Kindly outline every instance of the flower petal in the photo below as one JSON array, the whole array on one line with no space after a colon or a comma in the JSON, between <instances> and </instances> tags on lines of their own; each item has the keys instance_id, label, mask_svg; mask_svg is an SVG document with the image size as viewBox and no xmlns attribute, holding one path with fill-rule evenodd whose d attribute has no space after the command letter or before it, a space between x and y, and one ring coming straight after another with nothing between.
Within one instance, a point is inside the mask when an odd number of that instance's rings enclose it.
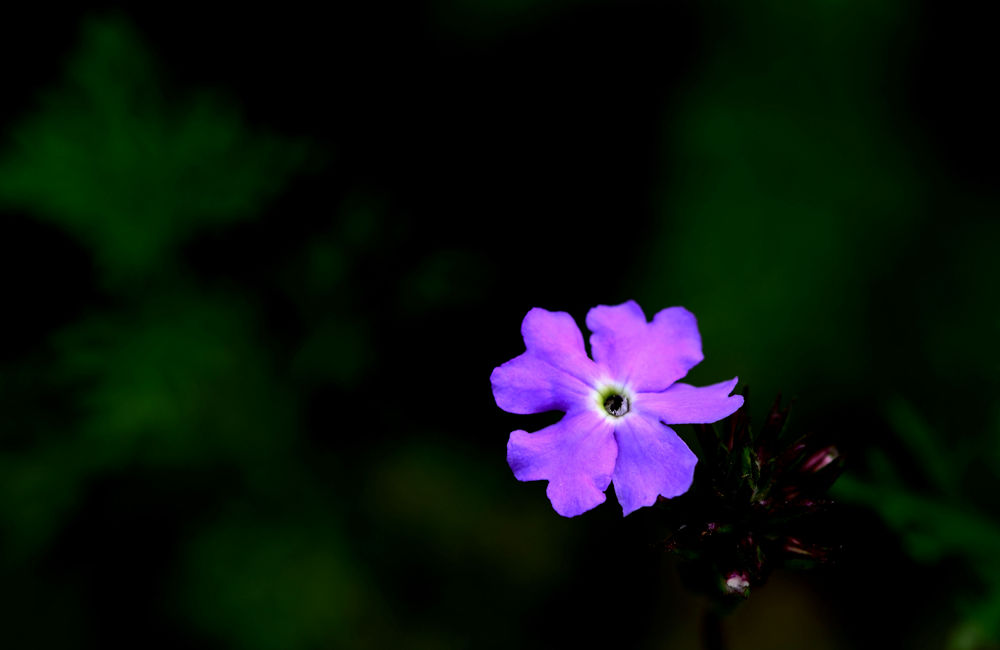
<instances>
[{"instance_id":1,"label":"flower petal","mask_svg":"<svg viewBox=\"0 0 1000 650\"><path fill-rule=\"evenodd\" d=\"M510 413L529 414L555 410L567 411L574 405L586 399L588 387L576 378L528 352L521 355L494 369L490 379L496 403L502 409Z\"/></svg>"},{"instance_id":2,"label":"flower petal","mask_svg":"<svg viewBox=\"0 0 1000 650\"><path fill-rule=\"evenodd\" d=\"M715 422L733 413L743 405L743 397L739 395L729 396L738 382L738 377L731 380L703 387L697 387L682 383L675 383L665 391L654 393L639 393L636 397L634 406L644 414L648 414L667 424L708 423Z\"/></svg>"},{"instance_id":3,"label":"flower petal","mask_svg":"<svg viewBox=\"0 0 1000 650\"><path fill-rule=\"evenodd\" d=\"M673 430L653 419L639 414L621 419L615 427L615 438L618 444L618 455L612 478L616 494L625 516L639 508L652 505L659 494L668 498L680 495L688 490L692 482L697 458Z\"/></svg>"},{"instance_id":4,"label":"flower petal","mask_svg":"<svg viewBox=\"0 0 1000 650\"><path fill-rule=\"evenodd\" d=\"M590 340L594 360L608 370L613 377L631 385L637 391L662 391L681 378L694 366L703 360L701 340L694 314L681 307L671 307L658 312L649 324L641 308L633 300L616 306L597 306L588 313L586 323L592 333Z\"/></svg>"},{"instance_id":5,"label":"flower petal","mask_svg":"<svg viewBox=\"0 0 1000 650\"><path fill-rule=\"evenodd\" d=\"M581 332L572 317L564 312L551 312L534 307L525 317L522 324L522 333L527 351L495 369L490 377L496 404L505 411L523 414L537 413L550 410L568 410L584 401L599 373L597 365L587 357Z\"/></svg>"},{"instance_id":6,"label":"flower petal","mask_svg":"<svg viewBox=\"0 0 1000 650\"><path fill-rule=\"evenodd\" d=\"M522 322L521 332L528 352L534 353L555 367L565 371L584 381L588 381L596 375L597 367L587 356L581 331L572 316L565 312L552 312L539 308L533 308L526 315Z\"/></svg>"},{"instance_id":7,"label":"flower petal","mask_svg":"<svg viewBox=\"0 0 1000 650\"><path fill-rule=\"evenodd\" d=\"M559 422L537 432L514 431L510 436L507 448L508 463L517 479L523 481L548 480L547 495L557 513L567 517L576 516L604 502L604 492L608 487L615 464L617 449L612 425L593 411L583 410L568 415Z\"/></svg>"}]
</instances>

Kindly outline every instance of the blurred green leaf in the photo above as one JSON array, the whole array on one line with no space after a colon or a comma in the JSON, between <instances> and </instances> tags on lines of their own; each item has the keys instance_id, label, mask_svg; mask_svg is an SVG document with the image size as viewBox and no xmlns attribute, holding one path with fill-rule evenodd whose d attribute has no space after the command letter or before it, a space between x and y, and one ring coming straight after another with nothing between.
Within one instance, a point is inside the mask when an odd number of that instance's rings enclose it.
<instances>
[{"instance_id":1,"label":"blurred green leaf","mask_svg":"<svg viewBox=\"0 0 1000 650\"><path fill-rule=\"evenodd\" d=\"M295 421L293 405L268 368L268 359L262 353L250 324L255 322L251 311L237 300L227 297L181 293L140 304L134 313L95 316L62 333L57 342L65 355L61 371L88 387L80 399L85 414L80 429L93 454L105 454L116 462L189 463L204 458L224 458L248 467L276 461L274 454L292 443Z\"/></svg>"},{"instance_id":2,"label":"blurred green leaf","mask_svg":"<svg viewBox=\"0 0 1000 650\"><path fill-rule=\"evenodd\" d=\"M66 518L79 501L81 481L94 470L94 458L74 440L45 445L16 454L0 454L0 524L6 561L21 562L46 546L64 523Z\"/></svg>"},{"instance_id":3,"label":"blurred green leaf","mask_svg":"<svg viewBox=\"0 0 1000 650\"><path fill-rule=\"evenodd\" d=\"M868 480L849 475L844 476L833 486L832 495L837 499L866 505L879 513L900 536L909 555L919 563L932 564L948 558L959 559L978 577L985 589L985 593L972 598L973 604L967 608L967 620L960 622L953 633L949 648L987 648L1000 641L1000 592L993 587L1000 582L1000 523L977 509L975 495L961 494L954 471L960 467L958 450L938 444L939 437L907 403L897 399L889 405L887 414L894 431L932 488L932 494L920 495L901 480L888 456L874 448L867 454L873 470Z\"/></svg>"},{"instance_id":4,"label":"blurred green leaf","mask_svg":"<svg viewBox=\"0 0 1000 650\"><path fill-rule=\"evenodd\" d=\"M97 314L62 331L55 339L56 359L49 370L56 384L74 387L61 408L72 405L73 421L56 431L52 422L31 430L20 448L0 455L0 520L7 551L18 557L45 549L93 478L132 467L233 468L248 484L271 491L287 483L287 474L295 471L292 456L299 429L293 398L275 376L250 324L255 321L250 309L235 298L179 292L135 305L134 311Z\"/></svg>"},{"instance_id":5,"label":"blurred green leaf","mask_svg":"<svg viewBox=\"0 0 1000 650\"><path fill-rule=\"evenodd\" d=\"M63 85L42 98L40 110L13 127L9 145L0 154L0 204L20 208L65 227L90 247L111 286L145 276L168 261L174 247L197 230L254 216L282 187L304 157L304 146L272 136L251 132L235 108L205 94L177 99L163 86L151 56L134 30L123 20L105 20L86 23L79 51L69 65Z\"/></svg>"},{"instance_id":6,"label":"blurred green leaf","mask_svg":"<svg viewBox=\"0 0 1000 650\"><path fill-rule=\"evenodd\" d=\"M940 444L937 436L908 403L900 399L891 400L887 408L887 415L892 429L902 440L910 452L914 454L919 465L931 481L934 490L950 497L956 497L958 492L957 474L960 470L955 453L951 453ZM944 461L951 455L950 462Z\"/></svg>"},{"instance_id":7,"label":"blurred green leaf","mask_svg":"<svg viewBox=\"0 0 1000 650\"><path fill-rule=\"evenodd\" d=\"M980 571L985 567L993 568L996 562L992 556L1000 546L1000 525L968 507L942 500L916 496L906 489L889 488L865 482L851 476L843 476L834 486L834 496L845 501L860 502L876 509L894 529L900 532L914 558L922 562L934 562L946 555L961 557L972 562L973 567Z\"/></svg>"},{"instance_id":8,"label":"blurred green leaf","mask_svg":"<svg viewBox=\"0 0 1000 650\"><path fill-rule=\"evenodd\" d=\"M954 629L948 641L947 650L996 650L1000 645L1000 589L992 585L987 596L979 599L964 608L966 619Z\"/></svg>"}]
</instances>

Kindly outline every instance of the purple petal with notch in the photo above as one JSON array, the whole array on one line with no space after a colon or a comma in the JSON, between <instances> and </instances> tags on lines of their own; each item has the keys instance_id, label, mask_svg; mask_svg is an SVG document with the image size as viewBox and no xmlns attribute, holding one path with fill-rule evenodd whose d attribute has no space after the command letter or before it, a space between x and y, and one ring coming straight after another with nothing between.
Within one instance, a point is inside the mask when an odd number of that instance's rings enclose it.
<instances>
[{"instance_id":1,"label":"purple petal with notch","mask_svg":"<svg viewBox=\"0 0 1000 650\"><path fill-rule=\"evenodd\" d=\"M617 447L612 425L594 411L584 410L566 416L559 422L534 433L517 430L511 433L507 447L507 460L516 478L522 481L545 480L549 481L546 493L557 513L567 517L573 517L593 508L605 501L604 492L610 483L617 455Z\"/></svg>"},{"instance_id":2,"label":"purple petal with notch","mask_svg":"<svg viewBox=\"0 0 1000 650\"><path fill-rule=\"evenodd\" d=\"M587 357L581 332L569 313L533 308L522 321L522 334L527 352L494 369L490 379L497 406L508 412L524 414L538 413L551 410L566 410L585 399L599 373L597 365Z\"/></svg>"},{"instance_id":3,"label":"purple petal with notch","mask_svg":"<svg viewBox=\"0 0 1000 650\"><path fill-rule=\"evenodd\" d=\"M688 490L692 482L697 458L674 431L653 418L639 413L623 418L615 426L615 438L618 444L618 455L612 479L617 497L626 516L639 508L652 505L660 494L668 499L682 494Z\"/></svg>"},{"instance_id":4,"label":"purple petal with notch","mask_svg":"<svg viewBox=\"0 0 1000 650\"><path fill-rule=\"evenodd\" d=\"M616 306L597 306L590 310L585 321L592 333L590 340L593 358L600 365L605 367L616 380L628 383L637 391L660 392L687 374L689 370L703 360L701 341L694 315L683 307L672 307L658 312L652 322L648 322L641 308L633 300Z\"/></svg>"}]
</instances>

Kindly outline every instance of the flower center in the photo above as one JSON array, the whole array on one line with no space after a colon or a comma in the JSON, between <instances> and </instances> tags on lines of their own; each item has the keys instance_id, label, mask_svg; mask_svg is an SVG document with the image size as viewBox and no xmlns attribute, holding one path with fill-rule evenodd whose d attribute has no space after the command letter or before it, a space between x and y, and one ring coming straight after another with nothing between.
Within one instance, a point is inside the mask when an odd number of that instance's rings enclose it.
<instances>
[{"instance_id":1,"label":"flower center","mask_svg":"<svg viewBox=\"0 0 1000 650\"><path fill-rule=\"evenodd\" d=\"M629 401L627 397L616 393L613 393L604 400L604 408L608 414L619 418L629 412Z\"/></svg>"}]
</instances>

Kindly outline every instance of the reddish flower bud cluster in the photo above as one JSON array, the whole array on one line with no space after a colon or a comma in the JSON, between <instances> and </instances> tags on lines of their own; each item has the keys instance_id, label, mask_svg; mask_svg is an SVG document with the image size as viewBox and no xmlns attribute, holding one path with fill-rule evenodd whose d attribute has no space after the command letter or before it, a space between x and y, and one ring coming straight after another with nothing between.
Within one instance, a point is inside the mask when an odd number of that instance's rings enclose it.
<instances>
[{"instance_id":1,"label":"reddish flower bud cluster","mask_svg":"<svg viewBox=\"0 0 1000 650\"><path fill-rule=\"evenodd\" d=\"M749 596L750 589L763 585L774 566L828 561L836 545L816 539L816 528L822 528L822 516L832 504L824 495L842 471L842 459L835 447L817 444L809 435L797 436L787 431L788 407L782 408L778 397L759 432L752 429L745 406L717 424L693 425L701 449L693 486L688 493L671 500L662 499L659 506L673 532L664 542L664 547L681 558L679 570L688 587L729 603Z\"/></svg>"}]
</instances>

